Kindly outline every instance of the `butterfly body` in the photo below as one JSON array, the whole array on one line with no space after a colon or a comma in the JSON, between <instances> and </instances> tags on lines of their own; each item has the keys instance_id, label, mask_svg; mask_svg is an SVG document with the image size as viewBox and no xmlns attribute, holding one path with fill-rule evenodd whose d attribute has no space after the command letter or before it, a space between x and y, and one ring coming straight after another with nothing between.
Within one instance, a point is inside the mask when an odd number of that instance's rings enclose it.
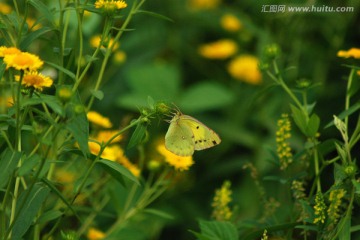
<instances>
[{"instance_id":1,"label":"butterfly body","mask_svg":"<svg viewBox=\"0 0 360 240\"><path fill-rule=\"evenodd\" d=\"M212 130L202 123L196 119L190 116L181 114L180 111L174 115L175 116L171 119L169 128L165 136L165 147L170 151L179 156L191 156L194 152L194 150L201 150L212 147L219 144L221 141L220 137Z\"/></svg>"}]
</instances>

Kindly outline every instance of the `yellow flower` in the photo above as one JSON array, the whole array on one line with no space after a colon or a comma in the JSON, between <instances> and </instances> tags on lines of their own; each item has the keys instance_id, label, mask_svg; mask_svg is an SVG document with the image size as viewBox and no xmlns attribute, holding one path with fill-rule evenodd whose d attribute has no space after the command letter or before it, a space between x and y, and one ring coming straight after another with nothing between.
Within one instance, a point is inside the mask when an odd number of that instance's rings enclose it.
<instances>
[{"instance_id":1,"label":"yellow flower","mask_svg":"<svg viewBox=\"0 0 360 240\"><path fill-rule=\"evenodd\" d=\"M230 220L231 216L232 216L232 212L228 205L232 200L231 196L232 192L230 188L231 184L231 182L229 181L225 181L220 189L215 190L215 195L213 199L212 205L213 209L212 216L215 220L220 221L225 221Z\"/></svg>"},{"instance_id":2,"label":"yellow flower","mask_svg":"<svg viewBox=\"0 0 360 240\"><path fill-rule=\"evenodd\" d=\"M90 240L100 240L105 238L106 236L107 235L103 232L95 228L90 228L87 233L87 238Z\"/></svg>"},{"instance_id":3,"label":"yellow flower","mask_svg":"<svg viewBox=\"0 0 360 240\"><path fill-rule=\"evenodd\" d=\"M174 154L166 149L164 144L162 143L157 146L157 150L161 155L165 157L165 161L176 169L176 170L181 171L188 170L194 163L192 157L193 156L182 157Z\"/></svg>"},{"instance_id":4,"label":"yellow flower","mask_svg":"<svg viewBox=\"0 0 360 240\"><path fill-rule=\"evenodd\" d=\"M352 48L348 50L347 51L343 50L338 51L337 54L338 57L347 58L354 57L352 58L360 59L360 49L358 48Z\"/></svg>"},{"instance_id":5,"label":"yellow flower","mask_svg":"<svg viewBox=\"0 0 360 240\"><path fill-rule=\"evenodd\" d=\"M340 215L341 209L340 209L343 197L345 196L346 192L344 189L335 189L330 192L329 199L330 204L328 209L327 212L331 223L330 228L334 228L340 217Z\"/></svg>"},{"instance_id":6,"label":"yellow flower","mask_svg":"<svg viewBox=\"0 0 360 240\"><path fill-rule=\"evenodd\" d=\"M113 47L113 51L114 51L119 48L120 44L118 42L114 42L114 39L112 38L108 39L106 39L103 41L103 45L101 47L105 48L112 47ZM98 47L101 43L101 36L97 35L99 36L94 36L90 39L90 43L92 47Z\"/></svg>"},{"instance_id":7,"label":"yellow flower","mask_svg":"<svg viewBox=\"0 0 360 240\"><path fill-rule=\"evenodd\" d=\"M87 116L88 120L96 125L101 126L99 127L110 128L112 127L112 124L109 119L94 111L89 111L87 114Z\"/></svg>"},{"instance_id":8,"label":"yellow flower","mask_svg":"<svg viewBox=\"0 0 360 240\"><path fill-rule=\"evenodd\" d=\"M220 0L189 0L188 3L189 7L194 10L199 10L203 9L205 10L214 9L219 6L220 2Z\"/></svg>"},{"instance_id":9,"label":"yellow flower","mask_svg":"<svg viewBox=\"0 0 360 240\"><path fill-rule=\"evenodd\" d=\"M125 1L121 0L97 0L94 5L95 5L95 8L102 8L107 11L111 11L110 12L118 9L122 9L127 7L127 5Z\"/></svg>"},{"instance_id":10,"label":"yellow flower","mask_svg":"<svg viewBox=\"0 0 360 240\"><path fill-rule=\"evenodd\" d=\"M318 192L315 197L315 207L314 205L315 218L313 222L315 224L320 222L323 223L325 222L326 214L325 216L326 210L326 205L325 205L323 196L321 192Z\"/></svg>"},{"instance_id":11,"label":"yellow flower","mask_svg":"<svg viewBox=\"0 0 360 240\"><path fill-rule=\"evenodd\" d=\"M31 31L35 31L41 28L42 27L41 24L37 23L35 19L28 17L26 20L26 21L28 25L29 29L31 29Z\"/></svg>"},{"instance_id":12,"label":"yellow flower","mask_svg":"<svg viewBox=\"0 0 360 240\"><path fill-rule=\"evenodd\" d=\"M233 40L227 39L223 39L215 42L210 43L200 46L198 50L200 55L207 58L212 59L225 59L235 54L237 50L237 45Z\"/></svg>"},{"instance_id":13,"label":"yellow flower","mask_svg":"<svg viewBox=\"0 0 360 240\"><path fill-rule=\"evenodd\" d=\"M4 57L8 55L18 54L22 52L21 51L15 47L9 47L1 46L0 49L0 57Z\"/></svg>"},{"instance_id":14,"label":"yellow flower","mask_svg":"<svg viewBox=\"0 0 360 240\"><path fill-rule=\"evenodd\" d=\"M287 140L291 137L291 123L287 114L282 114L281 119L278 120L278 130L276 133L277 153L280 163L280 169L283 170L287 168L290 163L292 163L293 159L293 158L290 145Z\"/></svg>"},{"instance_id":15,"label":"yellow flower","mask_svg":"<svg viewBox=\"0 0 360 240\"><path fill-rule=\"evenodd\" d=\"M262 76L260 71L259 70L258 66L259 62L257 58L255 56L249 55L242 55L237 57L230 62L228 66L228 71L232 77L236 78L235 79L243 81L247 83L254 84L260 84L262 81Z\"/></svg>"},{"instance_id":16,"label":"yellow flower","mask_svg":"<svg viewBox=\"0 0 360 240\"><path fill-rule=\"evenodd\" d=\"M21 84L26 86L27 87L32 87L39 91L43 91L43 87L51 87L53 83L53 80L49 77L42 75L44 74L39 73L36 71L25 71ZM18 81L20 80L20 76L16 76L15 80Z\"/></svg>"},{"instance_id":17,"label":"yellow flower","mask_svg":"<svg viewBox=\"0 0 360 240\"><path fill-rule=\"evenodd\" d=\"M104 143L108 141L112 137L119 132L116 130L102 130L101 132L100 130L95 138L98 142L104 142ZM121 141L123 137L122 135L119 135L113 139L111 143L113 143L120 142Z\"/></svg>"},{"instance_id":18,"label":"yellow flower","mask_svg":"<svg viewBox=\"0 0 360 240\"><path fill-rule=\"evenodd\" d=\"M226 30L230 32L234 32L239 31L242 27L243 26L239 19L235 16L231 14L226 14L222 16L220 20L221 26Z\"/></svg>"},{"instance_id":19,"label":"yellow flower","mask_svg":"<svg viewBox=\"0 0 360 240\"><path fill-rule=\"evenodd\" d=\"M43 66L43 61L36 55L26 52L21 52L17 54L9 54L5 55L4 60L7 66L6 68L12 67L16 69L17 70L36 70Z\"/></svg>"},{"instance_id":20,"label":"yellow flower","mask_svg":"<svg viewBox=\"0 0 360 240\"><path fill-rule=\"evenodd\" d=\"M115 52L113 58L114 62L117 63L121 63L125 62L126 58L126 53L123 51L119 50Z\"/></svg>"},{"instance_id":21,"label":"yellow flower","mask_svg":"<svg viewBox=\"0 0 360 240\"><path fill-rule=\"evenodd\" d=\"M360 76L360 70L358 70L357 73L358 76Z\"/></svg>"},{"instance_id":22,"label":"yellow flower","mask_svg":"<svg viewBox=\"0 0 360 240\"><path fill-rule=\"evenodd\" d=\"M12 9L8 4L1 2L0 3L0 13L6 15L6 14L10 14L12 10Z\"/></svg>"}]
</instances>

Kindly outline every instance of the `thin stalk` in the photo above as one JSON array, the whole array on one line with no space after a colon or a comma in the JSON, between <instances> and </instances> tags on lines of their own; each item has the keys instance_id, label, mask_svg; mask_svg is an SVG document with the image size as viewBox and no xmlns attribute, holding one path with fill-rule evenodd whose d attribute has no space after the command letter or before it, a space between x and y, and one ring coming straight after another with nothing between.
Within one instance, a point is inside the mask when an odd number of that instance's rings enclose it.
<instances>
[{"instance_id":1,"label":"thin stalk","mask_svg":"<svg viewBox=\"0 0 360 240\"><path fill-rule=\"evenodd\" d=\"M351 99L350 92L352 84L352 80L354 75L356 71L355 69L351 69L351 71L348 78L346 98L345 99L345 111L349 109L350 105L350 97ZM344 122L345 120L345 124L348 130L348 116L346 116Z\"/></svg>"}]
</instances>

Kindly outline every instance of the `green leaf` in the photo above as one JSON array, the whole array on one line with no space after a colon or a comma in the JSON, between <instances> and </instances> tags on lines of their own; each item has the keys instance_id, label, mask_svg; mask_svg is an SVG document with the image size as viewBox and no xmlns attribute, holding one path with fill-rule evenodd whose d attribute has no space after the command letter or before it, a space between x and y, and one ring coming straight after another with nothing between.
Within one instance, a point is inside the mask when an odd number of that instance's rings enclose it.
<instances>
[{"instance_id":1,"label":"green leaf","mask_svg":"<svg viewBox=\"0 0 360 240\"><path fill-rule=\"evenodd\" d=\"M51 66L55 68L69 76L71 79L75 80L76 78L75 74L65 68L64 68L61 66L51 62L45 61L46 64Z\"/></svg>"},{"instance_id":2,"label":"green leaf","mask_svg":"<svg viewBox=\"0 0 360 240\"><path fill-rule=\"evenodd\" d=\"M200 238L202 239L217 240L238 240L239 238L238 233L236 228L232 223L228 222L208 221L206 221L200 220L199 223L201 231L201 236L205 238Z\"/></svg>"},{"instance_id":3,"label":"green leaf","mask_svg":"<svg viewBox=\"0 0 360 240\"><path fill-rule=\"evenodd\" d=\"M165 20L172 22L175 22L170 18L165 16L154 12L141 10L137 10L136 13L142 13L147 14L151 16L159 18Z\"/></svg>"},{"instance_id":4,"label":"green leaf","mask_svg":"<svg viewBox=\"0 0 360 240\"><path fill-rule=\"evenodd\" d=\"M312 114L307 124L306 128L306 132L308 137L315 137L316 133L317 134L320 124L320 119L316 114Z\"/></svg>"},{"instance_id":5,"label":"green leaf","mask_svg":"<svg viewBox=\"0 0 360 240\"><path fill-rule=\"evenodd\" d=\"M43 16L54 26L55 26L54 21L54 14L48 9L51 9L42 2L43 1L37 0L29 0L28 3L34 6L37 10Z\"/></svg>"},{"instance_id":6,"label":"green leaf","mask_svg":"<svg viewBox=\"0 0 360 240\"><path fill-rule=\"evenodd\" d=\"M104 95L103 91L99 90L90 90L91 94L96 98L99 100L102 100L104 96Z\"/></svg>"},{"instance_id":7,"label":"green leaf","mask_svg":"<svg viewBox=\"0 0 360 240\"><path fill-rule=\"evenodd\" d=\"M64 116L64 110L59 99L55 96L54 96L42 94L38 96L34 96L33 98L23 99L21 107L23 108L27 106L31 106L38 105L44 103L50 107L53 111L62 116Z\"/></svg>"},{"instance_id":8,"label":"green leaf","mask_svg":"<svg viewBox=\"0 0 360 240\"><path fill-rule=\"evenodd\" d=\"M18 174L19 176L23 176L27 174L36 166L40 163L41 157L38 155L36 154L28 158L26 158L23 162L23 163L19 169Z\"/></svg>"},{"instance_id":9,"label":"green leaf","mask_svg":"<svg viewBox=\"0 0 360 240\"><path fill-rule=\"evenodd\" d=\"M62 212L58 210L52 210L48 211L44 213L38 218L37 223L38 224L44 224L49 222L50 221L57 219L63 215L63 212Z\"/></svg>"},{"instance_id":10,"label":"green leaf","mask_svg":"<svg viewBox=\"0 0 360 240\"><path fill-rule=\"evenodd\" d=\"M335 185L341 184L347 177L346 172L345 174L344 168L340 165L336 163L334 163L334 175Z\"/></svg>"},{"instance_id":11,"label":"green leaf","mask_svg":"<svg viewBox=\"0 0 360 240\"><path fill-rule=\"evenodd\" d=\"M194 85L185 92L180 99L179 104L184 111L189 112L196 112L209 110L221 108L226 106L233 102L234 98L233 92L226 88L222 85L212 82L203 82L196 85Z\"/></svg>"},{"instance_id":12,"label":"green leaf","mask_svg":"<svg viewBox=\"0 0 360 240\"><path fill-rule=\"evenodd\" d=\"M341 220L338 225L338 226L342 226L342 228L340 230L339 236L339 240L350 240L351 238L351 233L350 229L351 225L351 217L349 215L345 215L347 216Z\"/></svg>"},{"instance_id":13,"label":"green leaf","mask_svg":"<svg viewBox=\"0 0 360 240\"><path fill-rule=\"evenodd\" d=\"M1 155L0 160L0 167L1 171L0 178L0 188L3 188L6 184L10 178L11 175L16 168L20 159L22 155L21 152L19 152L13 151L8 148L6 148Z\"/></svg>"},{"instance_id":14,"label":"green leaf","mask_svg":"<svg viewBox=\"0 0 360 240\"><path fill-rule=\"evenodd\" d=\"M52 191L54 193L60 198L63 202L73 213L81 222L81 219L77 213L73 208L72 206L62 194L58 189L58 188L55 187L52 182L51 182L47 179L46 178L42 178L41 181L47 185Z\"/></svg>"},{"instance_id":15,"label":"green leaf","mask_svg":"<svg viewBox=\"0 0 360 240\"><path fill-rule=\"evenodd\" d=\"M20 49L27 49L33 42L35 40L45 34L54 30L54 29L47 27L43 27L35 31L31 31L30 33L26 35L20 45Z\"/></svg>"},{"instance_id":16,"label":"green leaf","mask_svg":"<svg viewBox=\"0 0 360 240\"><path fill-rule=\"evenodd\" d=\"M149 208L147 208L143 210L143 212L148 213L161 217L165 219L173 219L175 218L171 215L162 211L155 209Z\"/></svg>"},{"instance_id":17,"label":"green leaf","mask_svg":"<svg viewBox=\"0 0 360 240\"><path fill-rule=\"evenodd\" d=\"M107 172L123 185L125 184L123 177L125 177L131 181L139 185L140 185L139 180L126 168L120 164L116 162L104 159L100 159L100 160L96 162L99 163L104 169Z\"/></svg>"},{"instance_id":18,"label":"green leaf","mask_svg":"<svg viewBox=\"0 0 360 240\"><path fill-rule=\"evenodd\" d=\"M308 135L306 134L306 130L307 124L306 117L302 111L298 108L295 106L291 104L290 106L292 113L293 118L295 123L299 128L303 134Z\"/></svg>"},{"instance_id":19,"label":"green leaf","mask_svg":"<svg viewBox=\"0 0 360 240\"><path fill-rule=\"evenodd\" d=\"M352 183L355 188L355 192L356 194L360 194L360 183L353 179L352 182Z\"/></svg>"},{"instance_id":20,"label":"green leaf","mask_svg":"<svg viewBox=\"0 0 360 240\"><path fill-rule=\"evenodd\" d=\"M344 120L345 118L345 117L349 116L354 113L358 111L360 108L360 102L357 103L351 106L346 110L340 113L338 116L339 119ZM332 119L332 121L328 123L325 127L326 128L327 128L334 125L334 121Z\"/></svg>"},{"instance_id":21,"label":"green leaf","mask_svg":"<svg viewBox=\"0 0 360 240\"><path fill-rule=\"evenodd\" d=\"M138 123L131 137L127 146L127 149L129 149L139 144L141 144L145 137L147 128L147 125L146 125L142 123Z\"/></svg>"},{"instance_id":22,"label":"green leaf","mask_svg":"<svg viewBox=\"0 0 360 240\"><path fill-rule=\"evenodd\" d=\"M88 145L89 131L89 125L86 114L84 113L78 114L74 113L72 118L68 121L66 125L66 129L70 131L73 135L79 146L81 150L85 156L89 154L90 153Z\"/></svg>"},{"instance_id":23,"label":"green leaf","mask_svg":"<svg viewBox=\"0 0 360 240\"><path fill-rule=\"evenodd\" d=\"M18 206L17 210L19 210L21 205L25 206L21 210L21 212L16 211L16 214L19 214L13 227L12 232L12 239L17 240L22 238L32 223L36 215L42 206L42 205L51 190L42 183L36 183L32 189L29 188L22 193L19 198L17 202L17 206Z\"/></svg>"}]
</instances>

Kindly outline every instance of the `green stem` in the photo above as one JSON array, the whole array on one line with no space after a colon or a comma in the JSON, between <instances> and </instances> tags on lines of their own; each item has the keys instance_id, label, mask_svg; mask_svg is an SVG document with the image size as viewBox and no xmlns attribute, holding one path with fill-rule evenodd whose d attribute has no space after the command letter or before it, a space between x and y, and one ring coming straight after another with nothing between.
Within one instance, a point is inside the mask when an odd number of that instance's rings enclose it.
<instances>
[{"instance_id":1,"label":"green stem","mask_svg":"<svg viewBox=\"0 0 360 240\"><path fill-rule=\"evenodd\" d=\"M350 92L352 84L352 80L354 75L356 71L355 69L351 69L351 71L348 78L347 90L345 102L345 111L349 109L350 103L350 97L351 99ZM345 123L347 130L348 128L348 116L346 116L345 119Z\"/></svg>"}]
</instances>

